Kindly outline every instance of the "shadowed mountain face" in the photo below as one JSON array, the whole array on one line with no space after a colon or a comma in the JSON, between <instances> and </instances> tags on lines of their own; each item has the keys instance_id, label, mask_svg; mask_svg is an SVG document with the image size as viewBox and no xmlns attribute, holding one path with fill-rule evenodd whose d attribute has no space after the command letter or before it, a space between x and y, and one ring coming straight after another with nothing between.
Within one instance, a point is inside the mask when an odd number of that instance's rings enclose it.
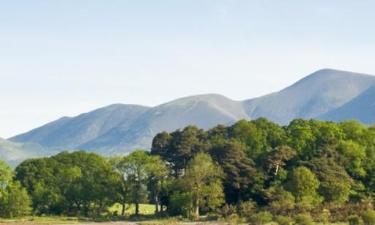
<instances>
[{"instance_id":1,"label":"shadowed mountain face","mask_svg":"<svg viewBox=\"0 0 375 225\"><path fill-rule=\"evenodd\" d=\"M336 121L351 120L357 120L365 124L375 124L375 85L369 89L348 103L326 114L319 117L319 119L326 120Z\"/></svg>"},{"instance_id":2,"label":"shadowed mountain face","mask_svg":"<svg viewBox=\"0 0 375 225\"><path fill-rule=\"evenodd\" d=\"M107 155L116 154L124 154L136 148L149 148L153 137L160 131L172 131L190 125L195 125L206 130L219 124L230 124L242 119L253 119L264 117L281 124L286 124L296 118L321 118L331 120L356 119L366 123L375 122L375 87L375 77L356 73L326 69L315 72L287 88L275 93L261 97L240 102L232 100L220 95L202 95L183 98L152 108L133 105L113 105L71 118L63 118L21 135L11 138L12 141L19 142L36 143L46 148L54 150L86 149Z\"/></svg>"},{"instance_id":3,"label":"shadowed mountain face","mask_svg":"<svg viewBox=\"0 0 375 225\"><path fill-rule=\"evenodd\" d=\"M365 91L370 87L375 84L375 77L367 75L327 69L318 71L308 76L282 91L258 98L249 100L244 103L249 116L254 119L261 117L265 117L273 121L284 125L296 118L315 118L336 109L349 102Z\"/></svg>"}]
</instances>

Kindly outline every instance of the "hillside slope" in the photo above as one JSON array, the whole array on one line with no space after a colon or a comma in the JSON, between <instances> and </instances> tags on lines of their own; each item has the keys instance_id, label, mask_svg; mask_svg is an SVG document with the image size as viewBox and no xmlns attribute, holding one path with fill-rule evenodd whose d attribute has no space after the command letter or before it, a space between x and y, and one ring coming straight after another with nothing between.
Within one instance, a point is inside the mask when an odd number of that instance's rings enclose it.
<instances>
[{"instance_id":1,"label":"hillside slope","mask_svg":"<svg viewBox=\"0 0 375 225\"><path fill-rule=\"evenodd\" d=\"M281 124L286 124L295 118L315 118L344 105L365 91L371 86L375 84L375 77L373 76L356 73L328 69L324 69L316 72L306 77L289 87L278 92L258 98L245 101L245 107L249 117L253 118L264 117Z\"/></svg>"},{"instance_id":2,"label":"hillside slope","mask_svg":"<svg viewBox=\"0 0 375 225\"><path fill-rule=\"evenodd\" d=\"M61 150L73 149L82 144L92 140L104 134L113 128L120 125L125 126L130 124L140 115L149 109L143 106L117 104L105 107L71 118L65 117L28 132L14 137L9 140L19 142L34 142L49 148Z\"/></svg>"},{"instance_id":3,"label":"hillside slope","mask_svg":"<svg viewBox=\"0 0 375 225\"><path fill-rule=\"evenodd\" d=\"M372 87L348 103L339 108L319 117L319 119L326 120L334 121L353 120L357 120L363 123L371 125L375 123L375 86Z\"/></svg>"},{"instance_id":4,"label":"hillside slope","mask_svg":"<svg viewBox=\"0 0 375 225\"><path fill-rule=\"evenodd\" d=\"M5 161L9 163L9 164L13 166L26 159L36 157L45 156L50 154L54 154L52 153L54 152L48 151L41 146L37 144L26 143L24 144L18 143L14 143L4 139L0 138L0 159Z\"/></svg>"},{"instance_id":5,"label":"hillside slope","mask_svg":"<svg viewBox=\"0 0 375 225\"><path fill-rule=\"evenodd\" d=\"M152 108L134 105L125 105L119 104L106 107L71 118L66 117L10 139L15 142L30 143L36 143L51 151L79 149L89 150L107 155L118 154L123 154L138 148L149 149L153 137L160 131L171 131L182 128L188 125L195 125L206 130L218 124L230 124L242 119L253 119L264 117L281 124L286 124L296 118L303 118L307 119L316 118L332 120L356 119L365 123L373 123L375 112L374 106L375 92L375 77L363 74L329 69L325 69L316 72L302 79L289 87L277 92L261 97L244 101L235 101L221 95L213 94L192 96L175 100Z\"/></svg>"},{"instance_id":6,"label":"hillside slope","mask_svg":"<svg viewBox=\"0 0 375 225\"><path fill-rule=\"evenodd\" d=\"M206 129L210 128L218 124L225 124L232 123L241 119L249 119L243 107L242 102L234 101L220 95L212 94L207 95L202 95L183 98L152 108L139 117L131 126L118 126L102 136L81 146L82 149L99 150L106 152L117 153L125 151L129 151L135 148L149 148L153 137L159 132L164 131L172 131L190 125L195 125L201 128Z\"/></svg>"}]
</instances>

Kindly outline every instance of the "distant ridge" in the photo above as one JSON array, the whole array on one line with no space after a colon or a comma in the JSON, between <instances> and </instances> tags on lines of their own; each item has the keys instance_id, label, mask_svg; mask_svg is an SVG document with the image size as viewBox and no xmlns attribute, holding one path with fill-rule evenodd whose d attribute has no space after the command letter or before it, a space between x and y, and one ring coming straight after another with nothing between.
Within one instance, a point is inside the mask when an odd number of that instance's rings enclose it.
<instances>
[{"instance_id":1,"label":"distant ridge","mask_svg":"<svg viewBox=\"0 0 375 225\"><path fill-rule=\"evenodd\" d=\"M327 113L344 105L362 93L375 84L375 77L368 75L330 69L322 69L300 80L294 84L278 92L258 98L249 100L244 103L249 116L254 119L261 117L265 117L275 122L282 124L286 124L294 118L316 118L323 114Z\"/></svg>"},{"instance_id":2,"label":"distant ridge","mask_svg":"<svg viewBox=\"0 0 375 225\"><path fill-rule=\"evenodd\" d=\"M9 140L21 143L35 143L51 151L82 149L96 152L107 155L120 154L125 154L137 148L150 148L152 138L160 131L172 131L190 125L195 125L206 130L218 124L230 124L242 119L255 119L261 117L265 117L280 124L286 124L296 118L316 118L337 121L349 119L355 119L371 125L375 120L375 77L370 75L330 69L324 69L313 73L280 91L260 97L243 101L235 101L219 94L211 94L192 96L178 99L155 107L149 107L134 105L116 104L105 107L71 118L65 117L23 134L14 137Z\"/></svg>"}]
</instances>

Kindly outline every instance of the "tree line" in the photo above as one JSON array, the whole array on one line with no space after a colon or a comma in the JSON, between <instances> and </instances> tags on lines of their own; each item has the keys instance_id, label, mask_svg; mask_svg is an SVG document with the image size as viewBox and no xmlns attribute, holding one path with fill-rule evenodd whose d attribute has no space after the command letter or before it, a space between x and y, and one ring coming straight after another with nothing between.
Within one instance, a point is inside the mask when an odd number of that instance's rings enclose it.
<instances>
[{"instance_id":1,"label":"tree line","mask_svg":"<svg viewBox=\"0 0 375 225\"><path fill-rule=\"evenodd\" d=\"M13 171L4 164L0 164L0 216L7 217L32 213L38 215L71 215L94 216L108 213L108 208L116 203L122 206L122 216L131 204L135 205L137 215L141 203L155 204L156 215L183 216L197 219L203 214L228 219L242 219L258 224L276 219L279 224L290 224L291 220L343 221L365 221L375 218L372 205L375 192L375 127L368 127L354 121L347 121L338 123L314 120L295 119L288 126L281 126L261 118L253 121L240 121L230 126L219 125L206 131L193 126L171 132L163 132L156 135L150 152L138 150L126 156L106 158L95 154L81 151L69 153L64 152L52 157L26 160Z\"/></svg>"}]
</instances>

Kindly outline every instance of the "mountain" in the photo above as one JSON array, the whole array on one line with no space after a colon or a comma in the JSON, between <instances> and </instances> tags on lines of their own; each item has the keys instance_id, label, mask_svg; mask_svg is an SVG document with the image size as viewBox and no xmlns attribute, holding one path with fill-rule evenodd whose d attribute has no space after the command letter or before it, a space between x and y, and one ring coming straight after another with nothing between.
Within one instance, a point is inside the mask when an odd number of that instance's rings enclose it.
<instances>
[{"instance_id":1,"label":"mountain","mask_svg":"<svg viewBox=\"0 0 375 225\"><path fill-rule=\"evenodd\" d=\"M74 117L65 117L10 139L12 141L20 143L35 143L51 151L81 149L93 151L107 155L116 154L124 154L137 148L149 148L153 137L160 131L171 131L182 128L188 125L195 125L206 130L218 124L230 124L242 119L255 119L261 117L265 117L271 120L284 125L296 118L316 118L330 120L356 119L369 124L375 122L375 76L329 69L324 69L316 72L304 78L292 85L280 91L262 97L241 101L235 101L221 95L213 94L192 96L179 99L154 107L118 104L105 107Z\"/></svg>"},{"instance_id":2,"label":"mountain","mask_svg":"<svg viewBox=\"0 0 375 225\"><path fill-rule=\"evenodd\" d=\"M102 136L81 146L82 149L90 149L101 150L105 152L117 153L131 150L135 148L149 148L153 137L159 132L164 131L173 131L177 129L182 128L188 125L195 125L201 128L206 129L216 126L218 124L224 124L233 123L241 119L249 119L243 107L242 102L232 100L220 95L212 94L208 95L202 95L183 98L152 108L136 119L131 126L119 126L114 128Z\"/></svg>"},{"instance_id":3,"label":"mountain","mask_svg":"<svg viewBox=\"0 0 375 225\"><path fill-rule=\"evenodd\" d=\"M357 120L365 124L375 124L375 86L373 86L357 97L348 103L339 108L332 111L319 117L319 119L326 120L334 121L353 120Z\"/></svg>"},{"instance_id":4,"label":"mountain","mask_svg":"<svg viewBox=\"0 0 375 225\"><path fill-rule=\"evenodd\" d=\"M56 121L50 123L26 133L14 137L9 140L19 142L33 142L49 148L60 150L73 149L104 134L113 128L121 125L125 127L131 124L133 120L146 111L148 107L132 105L115 104L86 113L80 115L76 117L64 117Z\"/></svg>"},{"instance_id":5,"label":"mountain","mask_svg":"<svg viewBox=\"0 0 375 225\"><path fill-rule=\"evenodd\" d=\"M0 138L0 159L6 161L11 165L13 166L26 159L35 157L46 156L53 152L48 151L41 146L37 144L27 143L16 143Z\"/></svg>"},{"instance_id":6,"label":"mountain","mask_svg":"<svg viewBox=\"0 0 375 225\"><path fill-rule=\"evenodd\" d=\"M248 100L244 102L245 108L249 116L254 119L261 117L265 117L275 122L282 124L286 124L295 118L316 118L340 107L349 102L375 84L375 77L373 76L356 73L329 69L325 69L316 72L308 76L287 88L275 93L258 98Z\"/></svg>"}]
</instances>

